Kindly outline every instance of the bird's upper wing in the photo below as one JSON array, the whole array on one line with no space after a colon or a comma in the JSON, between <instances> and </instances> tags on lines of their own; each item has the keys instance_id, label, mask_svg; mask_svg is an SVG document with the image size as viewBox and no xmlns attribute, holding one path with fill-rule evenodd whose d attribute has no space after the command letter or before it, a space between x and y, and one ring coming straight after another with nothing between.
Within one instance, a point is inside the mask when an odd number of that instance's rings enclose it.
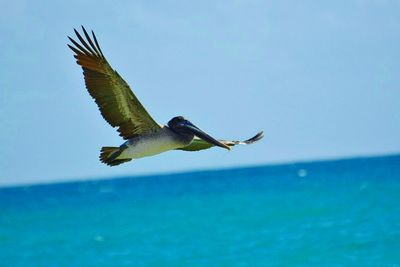
<instances>
[{"instance_id":1,"label":"bird's upper wing","mask_svg":"<svg viewBox=\"0 0 400 267\"><path fill-rule=\"evenodd\" d=\"M191 151L197 151L207 149L213 147L214 145L207 142L197 137L195 137L191 143L187 146L182 148L178 148L178 150ZM251 144L258 141L264 137L263 132L261 131L251 138L244 141L236 141L218 140L222 143L231 147L237 145L246 145Z\"/></svg>"},{"instance_id":2,"label":"bird's upper wing","mask_svg":"<svg viewBox=\"0 0 400 267\"><path fill-rule=\"evenodd\" d=\"M68 36L73 45L68 45L71 50L76 54L74 56L77 60L77 64L82 67L86 86L90 94L95 100L104 119L113 127L118 127L121 136L125 139L131 138L141 134L157 131L161 128L148 113L131 90L129 86L122 78L110 65L105 58L101 50L93 30L92 33L93 41L83 26L82 28L86 40L74 29L76 35L80 42L79 43Z\"/></svg>"}]
</instances>

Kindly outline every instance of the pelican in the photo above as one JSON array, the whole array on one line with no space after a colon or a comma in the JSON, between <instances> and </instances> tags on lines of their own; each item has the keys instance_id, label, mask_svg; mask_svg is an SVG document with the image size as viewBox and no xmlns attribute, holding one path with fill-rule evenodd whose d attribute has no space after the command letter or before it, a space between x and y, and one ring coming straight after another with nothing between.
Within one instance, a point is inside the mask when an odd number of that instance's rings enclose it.
<instances>
[{"instance_id":1,"label":"pelican","mask_svg":"<svg viewBox=\"0 0 400 267\"><path fill-rule=\"evenodd\" d=\"M92 39L82 25L82 29L85 39L75 28L74 31L79 42L67 36L71 43L67 46L73 51L77 64L82 67L86 87L89 93L96 103L104 119L113 127L117 127L118 132L125 142L118 147L102 147L100 153L100 161L110 166L115 166L136 159L155 155L171 150L197 151L217 146L229 150L236 145L248 145L259 140L264 136L262 131L246 141L237 141L217 140L206 133L182 116L173 117L166 125L159 125L149 114L139 101L126 82L111 66L105 58L93 31L91 31Z\"/></svg>"}]
</instances>

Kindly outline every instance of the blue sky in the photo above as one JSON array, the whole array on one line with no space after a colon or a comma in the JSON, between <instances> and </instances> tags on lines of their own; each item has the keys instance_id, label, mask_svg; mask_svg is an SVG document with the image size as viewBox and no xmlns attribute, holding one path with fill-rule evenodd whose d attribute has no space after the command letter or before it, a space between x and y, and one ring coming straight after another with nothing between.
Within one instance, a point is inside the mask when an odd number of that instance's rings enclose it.
<instances>
[{"instance_id":1,"label":"blue sky","mask_svg":"<svg viewBox=\"0 0 400 267\"><path fill-rule=\"evenodd\" d=\"M0 146L0 185L83 179L253 165L260 164L395 153L400 152L400 49L400 1L369 1L120 1L113 3L106 1L63 1L0 1L1 6L7 6L0 11ZM84 87L82 74L66 45L67 37L81 24L95 31L106 57L132 87L137 96L156 120L162 123L177 115L184 115L197 125L218 138L247 138L261 129L265 131L265 139L256 145L236 148L231 153L220 148L196 153L170 152L155 157L142 159L114 168L103 165L98 160L99 148L104 145L119 145L122 141L111 127L103 120ZM209 94L215 94L219 99L211 98Z\"/></svg>"}]
</instances>

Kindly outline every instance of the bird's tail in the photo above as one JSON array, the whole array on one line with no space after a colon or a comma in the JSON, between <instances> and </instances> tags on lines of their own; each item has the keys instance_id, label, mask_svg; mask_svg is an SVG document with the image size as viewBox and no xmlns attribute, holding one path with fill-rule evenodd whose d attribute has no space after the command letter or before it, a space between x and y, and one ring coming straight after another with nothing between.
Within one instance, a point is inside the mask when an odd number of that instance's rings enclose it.
<instances>
[{"instance_id":1,"label":"bird's tail","mask_svg":"<svg viewBox=\"0 0 400 267\"><path fill-rule=\"evenodd\" d=\"M117 159L117 158L122 152L122 150L118 147L102 147L100 152L100 161L110 166L114 166L127 162L131 161L133 159Z\"/></svg>"}]
</instances>

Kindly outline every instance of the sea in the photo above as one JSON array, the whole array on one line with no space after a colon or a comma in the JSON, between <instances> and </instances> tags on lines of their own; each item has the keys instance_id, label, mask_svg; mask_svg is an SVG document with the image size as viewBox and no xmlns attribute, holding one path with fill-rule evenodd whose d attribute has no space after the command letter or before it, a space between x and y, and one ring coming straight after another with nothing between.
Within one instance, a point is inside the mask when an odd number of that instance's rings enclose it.
<instances>
[{"instance_id":1,"label":"sea","mask_svg":"<svg viewBox=\"0 0 400 267\"><path fill-rule=\"evenodd\" d=\"M0 188L0 267L53 266L59 267L144 266L212 266L240 267L275 266L400 266L400 155L299 163L151 176L133 177L42 185Z\"/></svg>"}]
</instances>

